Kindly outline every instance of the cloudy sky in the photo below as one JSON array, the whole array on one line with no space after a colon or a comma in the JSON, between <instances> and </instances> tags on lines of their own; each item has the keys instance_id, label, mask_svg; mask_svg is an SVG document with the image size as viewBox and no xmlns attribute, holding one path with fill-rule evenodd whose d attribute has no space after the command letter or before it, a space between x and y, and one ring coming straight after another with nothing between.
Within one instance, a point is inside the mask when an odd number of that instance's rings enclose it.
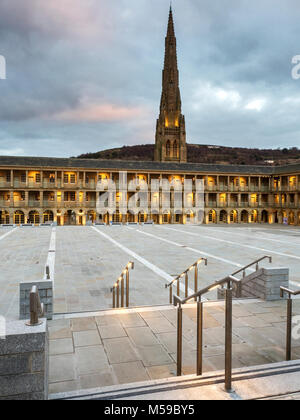
<instances>
[{"instance_id":1,"label":"cloudy sky","mask_svg":"<svg viewBox=\"0 0 300 420\"><path fill-rule=\"evenodd\" d=\"M154 143L155 124L158 113L161 89L161 77L169 4L169 0L0 0L0 55L5 56L7 63L7 80L0 80L0 155L68 156L126 145ZM178 54L183 111L186 117L188 142L231 146L278 147L300 146L300 80L292 80L292 56L300 54L300 0L173 0L174 17L178 46Z\"/></svg>"}]
</instances>

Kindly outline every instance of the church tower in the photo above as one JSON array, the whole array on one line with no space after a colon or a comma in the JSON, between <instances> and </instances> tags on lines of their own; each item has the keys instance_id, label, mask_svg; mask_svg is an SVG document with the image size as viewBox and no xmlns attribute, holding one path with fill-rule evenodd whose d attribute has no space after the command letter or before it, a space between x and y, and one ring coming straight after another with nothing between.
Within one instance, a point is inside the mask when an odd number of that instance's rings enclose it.
<instances>
[{"instance_id":1,"label":"church tower","mask_svg":"<svg viewBox=\"0 0 300 420\"><path fill-rule=\"evenodd\" d=\"M165 41L165 54L164 67L162 79L162 92L160 108L160 114L158 119L156 128L155 161L187 162L186 130L185 129L185 118L181 111L181 98L179 84L179 73L177 63L177 52L172 9L170 8L168 27L167 34Z\"/></svg>"}]
</instances>

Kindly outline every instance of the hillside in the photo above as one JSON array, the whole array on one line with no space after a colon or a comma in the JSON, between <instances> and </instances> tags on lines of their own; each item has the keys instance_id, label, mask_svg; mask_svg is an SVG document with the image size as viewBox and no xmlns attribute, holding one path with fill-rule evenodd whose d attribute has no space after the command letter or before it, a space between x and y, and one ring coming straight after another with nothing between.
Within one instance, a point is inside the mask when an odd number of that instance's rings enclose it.
<instances>
[{"instance_id":1,"label":"hillside","mask_svg":"<svg viewBox=\"0 0 300 420\"><path fill-rule=\"evenodd\" d=\"M300 163L300 149L296 148L284 149L258 149L240 148L190 144L188 146L188 162L195 163L235 164L246 165L269 165L273 166L296 163ZM78 158L113 160L152 161L154 153L154 145L148 143L147 145L127 146L120 148L110 149L94 153L83 154L77 157Z\"/></svg>"}]
</instances>

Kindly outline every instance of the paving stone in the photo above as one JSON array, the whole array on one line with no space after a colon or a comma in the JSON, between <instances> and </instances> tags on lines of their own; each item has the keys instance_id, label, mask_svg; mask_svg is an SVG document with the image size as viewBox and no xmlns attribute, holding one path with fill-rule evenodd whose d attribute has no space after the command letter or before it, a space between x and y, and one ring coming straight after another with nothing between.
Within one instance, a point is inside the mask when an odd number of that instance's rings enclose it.
<instances>
[{"instance_id":1,"label":"paving stone","mask_svg":"<svg viewBox=\"0 0 300 420\"><path fill-rule=\"evenodd\" d=\"M125 314L119 315L119 319L121 322L122 326L126 328L133 327L139 327L146 326L146 324L142 317L137 313L133 313L131 314Z\"/></svg>"},{"instance_id":2,"label":"paving stone","mask_svg":"<svg viewBox=\"0 0 300 420\"><path fill-rule=\"evenodd\" d=\"M161 345L158 345L154 346L138 347L138 352L145 367L154 366L165 365L163 364L173 363L173 361L170 357L169 355Z\"/></svg>"},{"instance_id":3,"label":"paving stone","mask_svg":"<svg viewBox=\"0 0 300 420\"><path fill-rule=\"evenodd\" d=\"M270 344L270 341L265 337L257 331L255 329L246 327L241 327L243 328L235 328L234 330L234 334L235 334L239 337L245 342L249 344L253 347L266 347L266 345Z\"/></svg>"},{"instance_id":4,"label":"paving stone","mask_svg":"<svg viewBox=\"0 0 300 420\"><path fill-rule=\"evenodd\" d=\"M196 365L197 355L196 351L192 351L194 352L183 352L182 365L182 372L185 376L186 375L196 374ZM212 365L208 363L206 359L204 359L203 362L203 373L212 371ZM171 356L174 361L177 362L177 356L176 354L172 354Z\"/></svg>"},{"instance_id":5,"label":"paving stone","mask_svg":"<svg viewBox=\"0 0 300 420\"><path fill-rule=\"evenodd\" d=\"M96 322L98 326L121 326L121 322L118 315L105 315L104 316L100 316L95 318Z\"/></svg>"},{"instance_id":6,"label":"paving stone","mask_svg":"<svg viewBox=\"0 0 300 420\"><path fill-rule=\"evenodd\" d=\"M75 355L76 365L78 372L79 376L92 374L94 373L98 373L104 370L107 370L109 366L106 354L104 350L103 346L91 346L87 347L79 347L75 348Z\"/></svg>"},{"instance_id":7,"label":"paving stone","mask_svg":"<svg viewBox=\"0 0 300 420\"><path fill-rule=\"evenodd\" d=\"M66 355L57 355L49 357L49 383L59 382L63 382L72 381L76 379L76 375L75 368L76 367L75 358L74 354L70 354Z\"/></svg>"},{"instance_id":8,"label":"paving stone","mask_svg":"<svg viewBox=\"0 0 300 420\"><path fill-rule=\"evenodd\" d=\"M177 332L168 332L170 333L165 333L157 334L157 337L159 341L166 349L168 353L176 353L177 349ZM195 350L190 342L188 342L183 336L183 351L191 351Z\"/></svg>"},{"instance_id":9,"label":"paving stone","mask_svg":"<svg viewBox=\"0 0 300 420\"><path fill-rule=\"evenodd\" d=\"M138 327L136 328L127 328L126 331L128 335L128 336L136 347L143 346L151 346L159 344L158 340L149 327Z\"/></svg>"},{"instance_id":10,"label":"paving stone","mask_svg":"<svg viewBox=\"0 0 300 420\"><path fill-rule=\"evenodd\" d=\"M151 379L142 363L138 361L135 362L124 363L118 364L113 364L112 367L119 384L133 383L134 382L146 381Z\"/></svg>"},{"instance_id":11,"label":"paving stone","mask_svg":"<svg viewBox=\"0 0 300 420\"><path fill-rule=\"evenodd\" d=\"M210 371L214 370L216 371L225 369L225 359L224 354L220 355L217 355L205 358L206 363L210 365L211 367ZM233 369L240 368L244 367L246 365L240 360L234 356L232 359L232 365Z\"/></svg>"},{"instance_id":12,"label":"paving stone","mask_svg":"<svg viewBox=\"0 0 300 420\"><path fill-rule=\"evenodd\" d=\"M177 375L177 368L176 364L168 364L170 365L157 366L147 367L147 371L149 375L152 380L173 377Z\"/></svg>"},{"instance_id":13,"label":"paving stone","mask_svg":"<svg viewBox=\"0 0 300 420\"><path fill-rule=\"evenodd\" d=\"M261 354L256 351L252 348L246 344L240 344L236 345L233 345L233 350L234 358L236 358L241 361L244 365L245 366L257 366L262 364L266 364L270 363L270 360L265 357Z\"/></svg>"},{"instance_id":14,"label":"paving stone","mask_svg":"<svg viewBox=\"0 0 300 420\"><path fill-rule=\"evenodd\" d=\"M109 326L99 326L98 328L102 339L116 338L125 337L127 336L125 329L120 325L111 325Z\"/></svg>"},{"instance_id":15,"label":"paving stone","mask_svg":"<svg viewBox=\"0 0 300 420\"><path fill-rule=\"evenodd\" d=\"M162 313L160 311L156 310L152 311L149 311L139 312L139 315L145 320L149 319L150 318L162 318L164 317Z\"/></svg>"},{"instance_id":16,"label":"paving stone","mask_svg":"<svg viewBox=\"0 0 300 420\"><path fill-rule=\"evenodd\" d=\"M253 303L249 303L248 305L247 303L247 310L253 314L271 313L272 311L270 307L265 307L260 304Z\"/></svg>"},{"instance_id":17,"label":"paving stone","mask_svg":"<svg viewBox=\"0 0 300 420\"><path fill-rule=\"evenodd\" d=\"M49 354L52 355L69 354L74 352L73 341L71 338L67 338L65 339L50 340L49 343Z\"/></svg>"},{"instance_id":18,"label":"paving stone","mask_svg":"<svg viewBox=\"0 0 300 420\"><path fill-rule=\"evenodd\" d=\"M82 347L100 345L102 344L101 341L99 334L97 330L87 330L89 331L85 331L73 332L74 343L75 347Z\"/></svg>"},{"instance_id":19,"label":"paving stone","mask_svg":"<svg viewBox=\"0 0 300 420\"><path fill-rule=\"evenodd\" d=\"M244 317L242 318L242 322L246 325L252 328L258 328L267 327L271 327L271 323L266 321L258 316L252 316L248 317Z\"/></svg>"},{"instance_id":20,"label":"paving stone","mask_svg":"<svg viewBox=\"0 0 300 420\"><path fill-rule=\"evenodd\" d=\"M80 389L91 389L109 386L111 386L116 384L112 370L112 368L105 370L98 374L80 376L79 380L80 384Z\"/></svg>"},{"instance_id":21,"label":"paving stone","mask_svg":"<svg viewBox=\"0 0 300 420\"><path fill-rule=\"evenodd\" d=\"M81 389L80 388L80 386L79 381L75 380L74 381L62 382L54 383L50 383L49 386L49 394L55 394L69 392L70 392Z\"/></svg>"},{"instance_id":22,"label":"paving stone","mask_svg":"<svg viewBox=\"0 0 300 420\"><path fill-rule=\"evenodd\" d=\"M277 345L280 347L284 347L286 343L286 336L285 332L284 332L278 328L273 326L273 327L258 328L257 327L256 332L268 339L269 342Z\"/></svg>"},{"instance_id":23,"label":"paving stone","mask_svg":"<svg viewBox=\"0 0 300 420\"><path fill-rule=\"evenodd\" d=\"M107 355L109 362L112 364L124 363L129 362L141 360L141 357L137 353L130 342L129 338L125 337L123 338L119 338L107 339L103 340L104 345Z\"/></svg>"},{"instance_id":24,"label":"paving stone","mask_svg":"<svg viewBox=\"0 0 300 420\"><path fill-rule=\"evenodd\" d=\"M60 320L50 321L48 324L49 336L50 340L53 339L72 338L72 334L70 326L70 320L66 320L62 319L64 320Z\"/></svg>"},{"instance_id":25,"label":"paving stone","mask_svg":"<svg viewBox=\"0 0 300 420\"><path fill-rule=\"evenodd\" d=\"M283 348L282 348L274 346L275 347L269 347L257 349L257 352L267 359L272 363L276 362L274 363L285 361L286 357L285 349L284 351Z\"/></svg>"},{"instance_id":26,"label":"paving stone","mask_svg":"<svg viewBox=\"0 0 300 420\"><path fill-rule=\"evenodd\" d=\"M83 331L92 330L96 330L97 328L95 320L95 318L80 318L78 319L72 319L71 322L71 328L73 332Z\"/></svg>"},{"instance_id":27,"label":"paving stone","mask_svg":"<svg viewBox=\"0 0 300 420\"><path fill-rule=\"evenodd\" d=\"M158 334L160 333L171 332L176 330L175 326L172 324L166 319L158 319L152 318L154 319L149 319L148 318L147 323L153 332Z\"/></svg>"}]
</instances>

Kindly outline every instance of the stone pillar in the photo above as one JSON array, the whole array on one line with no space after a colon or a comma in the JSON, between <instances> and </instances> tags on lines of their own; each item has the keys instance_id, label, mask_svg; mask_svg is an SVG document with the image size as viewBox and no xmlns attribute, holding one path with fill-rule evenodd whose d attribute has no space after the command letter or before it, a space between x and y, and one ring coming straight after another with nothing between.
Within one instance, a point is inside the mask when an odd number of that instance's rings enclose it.
<instances>
[{"instance_id":1,"label":"stone pillar","mask_svg":"<svg viewBox=\"0 0 300 420\"><path fill-rule=\"evenodd\" d=\"M46 320L42 320L42 324L35 327L30 327L26 326L24 321L18 321L8 322L5 327L6 331L5 338L0 340L0 400L48 400L48 374L49 370L48 353L48 337L47 324Z\"/></svg>"}]
</instances>

